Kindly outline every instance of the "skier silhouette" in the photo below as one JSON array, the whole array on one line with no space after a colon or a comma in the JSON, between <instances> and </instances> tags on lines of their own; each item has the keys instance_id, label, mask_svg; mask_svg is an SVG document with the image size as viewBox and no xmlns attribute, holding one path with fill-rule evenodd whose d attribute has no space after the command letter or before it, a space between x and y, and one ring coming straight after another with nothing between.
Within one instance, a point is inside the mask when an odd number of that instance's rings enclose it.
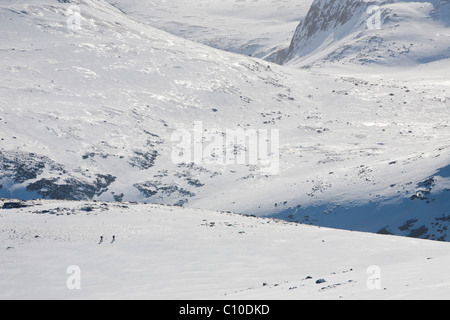
<instances>
[{"instance_id":1,"label":"skier silhouette","mask_svg":"<svg viewBox=\"0 0 450 320\"><path fill-rule=\"evenodd\" d=\"M114 243L116 238L115 239L115 235L113 235L111 243Z\"/></svg>"},{"instance_id":2,"label":"skier silhouette","mask_svg":"<svg viewBox=\"0 0 450 320\"><path fill-rule=\"evenodd\" d=\"M103 235L102 237L101 235L99 244L103 243Z\"/></svg>"}]
</instances>

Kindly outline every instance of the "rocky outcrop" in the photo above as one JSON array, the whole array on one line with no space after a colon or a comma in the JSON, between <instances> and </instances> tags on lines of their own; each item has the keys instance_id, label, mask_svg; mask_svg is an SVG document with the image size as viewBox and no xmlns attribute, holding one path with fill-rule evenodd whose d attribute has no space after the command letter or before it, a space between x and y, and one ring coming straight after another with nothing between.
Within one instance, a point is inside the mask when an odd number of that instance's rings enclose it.
<instances>
[{"instance_id":1,"label":"rocky outcrop","mask_svg":"<svg viewBox=\"0 0 450 320\"><path fill-rule=\"evenodd\" d=\"M38 195L43 198L63 200L89 200L106 192L108 188L116 179L114 176L107 174L91 174L77 170L79 174L73 174L76 172L68 172L64 166L54 161L47 157L33 153L20 152L14 151L4 151L0 153L0 190L0 194L4 196L8 196L10 191L4 189L3 185L13 185L15 190L23 190L22 192Z\"/></svg>"},{"instance_id":2,"label":"rocky outcrop","mask_svg":"<svg viewBox=\"0 0 450 320\"><path fill-rule=\"evenodd\" d=\"M360 24L360 20L361 16L366 15L369 7L379 2L364 0L316 0L312 5L307 15L297 28L293 37L292 41L285 58L284 63L298 56L304 56L316 50L325 40L331 36L337 38L345 36L341 29L351 30Z\"/></svg>"},{"instance_id":3,"label":"rocky outcrop","mask_svg":"<svg viewBox=\"0 0 450 320\"><path fill-rule=\"evenodd\" d=\"M312 5L305 19L300 22L291 41L290 47L280 51L270 57L271 61L282 64L310 59L309 63L313 63L317 60L328 62L341 61L344 57L350 62L361 64L371 63L406 55L413 51L414 47L421 47L427 44L424 38L411 39L401 44L388 36L392 33L398 34L406 32L407 37L408 26L415 22L414 15L408 16L409 10L414 11L419 15L424 13L421 8L430 7L429 18L435 20L440 24L450 27L450 0L419 0L415 1L395 0L384 0L380 1L366 0L315 0ZM382 29L389 32L374 33L369 31ZM424 60L419 62L429 62L426 58ZM309 57L318 54L311 59Z\"/></svg>"}]
</instances>

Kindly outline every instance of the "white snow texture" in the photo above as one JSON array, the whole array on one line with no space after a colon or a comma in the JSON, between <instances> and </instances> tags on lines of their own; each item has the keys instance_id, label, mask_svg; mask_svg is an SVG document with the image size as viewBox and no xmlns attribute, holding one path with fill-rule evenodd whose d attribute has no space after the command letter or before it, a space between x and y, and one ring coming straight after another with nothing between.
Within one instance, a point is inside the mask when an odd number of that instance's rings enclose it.
<instances>
[{"instance_id":1,"label":"white snow texture","mask_svg":"<svg viewBox=\"0 0 450 320\"><path fill-rule=\"evenodd\" d=\"M110 0L5 0L0 3L0 246L0 299L409 299L450 299L445 267L450 261L450 125L450 1L288 0L239 1L235 0L164 1ZM223 164L210 135L222 136L239 131L273 133L265 139L273 145L265 152L276 158L276 172L268 174L264 162ZM181 140L200 133L199 144L210 151L201 154L202 161L174 162L174 146ZM81 270L81 289L70 290L68 270ZM242 155L253 147L234 141L223 148Z\"/></svg>"}]
</instances>

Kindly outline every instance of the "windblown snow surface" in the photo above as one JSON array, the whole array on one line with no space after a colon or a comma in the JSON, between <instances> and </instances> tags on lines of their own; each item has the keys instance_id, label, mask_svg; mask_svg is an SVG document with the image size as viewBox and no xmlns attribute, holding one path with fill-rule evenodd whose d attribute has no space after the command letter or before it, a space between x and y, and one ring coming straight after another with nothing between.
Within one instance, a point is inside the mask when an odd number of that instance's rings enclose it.
<instances>
[{"instance_id":1,"label":"windblown snow surface","mask_svg":"<svg viewBox=\"0 0 450 320\"><path fill-rule=\"evenodd\" d=\"M450 241L449 67L450 61L448 1L378 1L381 28L368 28L370 1L313 1L309 13L302 1L299 13L280 9L279 19L290 24L297 14L301 21L290 42L276 37L278 30L268 35L269 41L258 41L256 27L240 34L236 47L210 43L212 32L167 33L152 26L173 25L162 8L167 4L154 2L160 9L130 1L76 0L5 0L0 5L0 197L11 199L54 199L27 203L30 207L19 209L5 205L0 211L0 234L5 244L1 251L0 297L121 298L198 298L202 297L269 298L446 298L449 282L442 271L448 259L446 243L414 239ZM228 129L279 130L279 171L269 175L258 165L225 165L202 163L178 163L173 161L173 134L181 129L192 133L200 122L203 131L213 130L225 134ZM70 265L79 265L83 272L84 289L79 292L67 292L65 270ZM182 21L190 30L195 17L209 16L217 9L222 16L234 16L236 1L199 11ZM367 290L367 268L373 264L382 268L383 289ZM263 1L260 11L249 17L262 23L272 1ZM221 38L238 25L236 20L223 18ZM79 10L80 28L70 28L67 23L73 16L70 5ZM98 245L99 236L119 236L114 246ZM261 44L258 53L245 51L250 40ZM183 8L189 5L179 0L173 11ZM328 281L320 287L314 283L320 277ZM204 20L204 28L212 28L213 20ZM246 56L250 53L268 59L262 60ZM253 215L257 218L216 211ZM246 148L236 143L235 150Z\"/></svg>"},{"instance_id":2,"label":"windblown snow surface","mask_svg":"<svg viewBox=\"0 0 450 320\"><path fill-rule=\"evenodd\" d=\"M15 209L1 210L0 240L3 246L0 257L0 299L171 299L228 300L251 299L447 299L450 282L446 270L450 259L448 243L320 228L264 218L249 217L228 213L145 204L53 201L24 201ZM79 289L70 290L74 269L79 273ZM381 272L373 274L376 266Z\"/></svg>"}]
</instances>

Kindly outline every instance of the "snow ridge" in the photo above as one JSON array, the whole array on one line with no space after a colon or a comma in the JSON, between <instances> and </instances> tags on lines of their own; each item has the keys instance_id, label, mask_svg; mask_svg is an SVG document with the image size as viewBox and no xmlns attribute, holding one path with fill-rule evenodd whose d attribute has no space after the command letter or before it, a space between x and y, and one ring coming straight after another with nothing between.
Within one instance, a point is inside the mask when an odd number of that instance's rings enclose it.
<instances>
[{"instance_id":1,"label":"snow ridge","mask_svg":"<svg viewBox=\"0 0 450 320\"><path fill-rule=\"evenodd\" d=\"M350 64L365 65L369 64L396 65L401 64L410 66L450 58L450 53L445 41L439 36L430 40L429 33L448 34L449 20L449 1L411 1L393 0L389 1L347 0L342 1L316 0L305 18L298 26L289 48L279 52L275 60L279 63L309 68L315 66L334 64Z\"/></svg>"}]
</instances>

